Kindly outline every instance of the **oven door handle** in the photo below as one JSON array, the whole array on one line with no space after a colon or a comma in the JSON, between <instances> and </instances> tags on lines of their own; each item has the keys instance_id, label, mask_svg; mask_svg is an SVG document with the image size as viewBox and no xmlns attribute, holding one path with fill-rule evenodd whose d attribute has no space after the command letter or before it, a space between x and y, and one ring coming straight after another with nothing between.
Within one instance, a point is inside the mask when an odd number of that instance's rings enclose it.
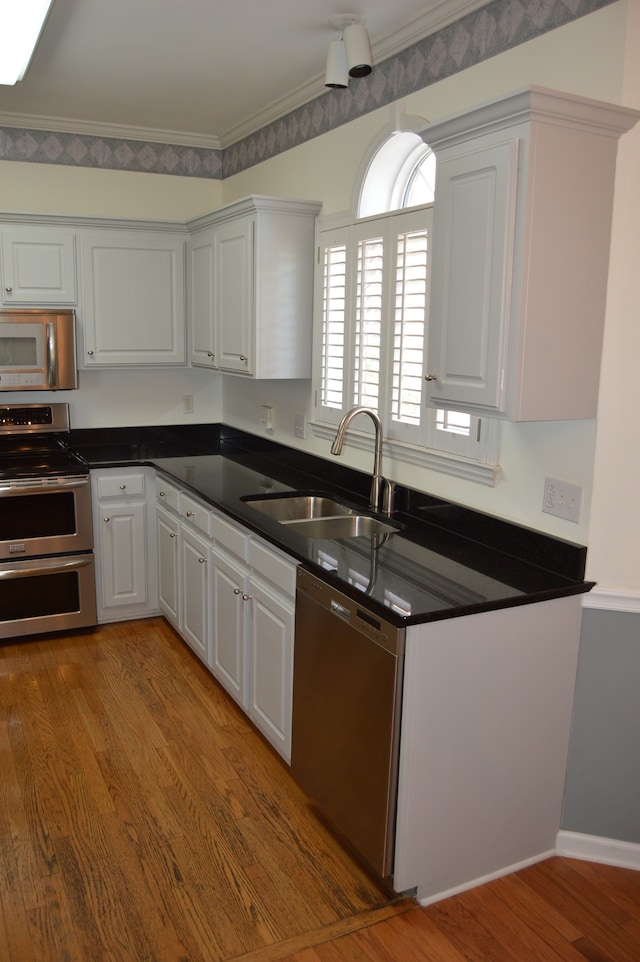
<instances>
[{"instance_id":1,"label":"oven door handle","mask_svg":"<svg viewBox=\"0 0 640 962\"><path fill-rule=\"evenodd\" d=\"M26 567L5 568L0 565L0 579L6 580L32 577L39 575L49 575L74 571L91 564L93 560L93 556L86 556L81 558L69 558L65 560L56 559L44 559Z\"/></svg>"},{"instance_id":2,"label":"oven door handle","mask_svg":"<svg viewBox=\"0 0 640 962\"><path fill-rule=\"evenodd\" d=\"M0 495L5 494L17 495L26 494L49 494L61 489L65 490L85 487L90 483L88 477L83 476L80 478L71 478L59 479L54 483L44 485L40 482L36 482L32 485L23 483L9 482L5 484L0 483Z\"/></svg>"}]
</instances>

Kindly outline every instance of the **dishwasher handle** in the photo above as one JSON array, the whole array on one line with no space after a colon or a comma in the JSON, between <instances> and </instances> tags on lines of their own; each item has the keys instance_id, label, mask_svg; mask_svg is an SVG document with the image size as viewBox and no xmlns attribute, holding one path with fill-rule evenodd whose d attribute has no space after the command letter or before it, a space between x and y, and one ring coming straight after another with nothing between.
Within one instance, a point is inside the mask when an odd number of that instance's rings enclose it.
<instances>
[{"instance_id":1,"label":"dishwasher handle","mask_svg":"<svg viewBox=\"0 0 640 962\"><path fill-rule=\"evenodd\" d=\"M346 606L341 604L334 599L331 599L330 605L330 609L332 613L346 622L349 623L351 619L351 614L350 609Z\"/></svg>"}]
</instances>

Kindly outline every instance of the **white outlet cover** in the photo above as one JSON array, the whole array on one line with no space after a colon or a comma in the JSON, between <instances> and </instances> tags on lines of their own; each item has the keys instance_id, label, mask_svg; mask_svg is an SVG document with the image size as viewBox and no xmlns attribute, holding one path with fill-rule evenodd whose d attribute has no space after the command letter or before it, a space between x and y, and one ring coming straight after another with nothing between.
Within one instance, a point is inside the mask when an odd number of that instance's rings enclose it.
<instances>
[{"instance_id":1,"label":"white outlet cover","mask_svg":"<svg viewBox=\"0 0 640 962\"><path fill-rule=\"evenodd\" d=\"M542 509L544 513L576 523L580 523L580 517L582 493L582 486L554 478L546 477L545 482Z\"/></svg>"}]
</instances>

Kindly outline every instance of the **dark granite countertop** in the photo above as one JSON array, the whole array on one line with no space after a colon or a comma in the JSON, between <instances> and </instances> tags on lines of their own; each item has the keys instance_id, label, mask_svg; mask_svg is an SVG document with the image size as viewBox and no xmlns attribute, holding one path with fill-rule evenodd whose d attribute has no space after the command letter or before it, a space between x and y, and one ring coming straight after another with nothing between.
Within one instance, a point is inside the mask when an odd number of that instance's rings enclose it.
<instances>
[{"instance_id":1,"label":"dark granite countertop","mask_svg":"<svg viewBox=\"0 0 640 962\"><path fill-rule=\"evenodd\" d=\"M148 464L286 552L333 585L400 626L431 621L586 592L594 585L584 581L586 548L409 489L399 488L393 520L403 528L380 543L369 537L334 540L311 540L260 513L242 499L293 491L328 493L366 512L370 476L345 467L341 461L314 457L265 439L216 425L202 425L193 427L111 429L72 432L72 446L94 467Z\"/></svg>"}]
</instances>

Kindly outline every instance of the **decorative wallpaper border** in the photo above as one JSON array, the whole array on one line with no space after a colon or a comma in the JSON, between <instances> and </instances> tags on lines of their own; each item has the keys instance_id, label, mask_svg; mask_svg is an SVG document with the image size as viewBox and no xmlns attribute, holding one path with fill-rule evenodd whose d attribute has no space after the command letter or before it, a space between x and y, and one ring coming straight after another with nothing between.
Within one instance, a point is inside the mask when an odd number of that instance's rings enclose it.
<instances>
[{"instance_id":1,"label":"decorative wallpaper border","mask_svg":"<svg viewBox=\"0 0 640 962\"><path fill-rule=\"evenodd\" d=\"M554 29L611 4L617 0L492 0L488 4L380 63L369 77L353 81L349 88L329 91L225 149L198 148L42 130L0 127L0 160L154 173L213 179L225 179L366 114Z\"/></svg>"}]
</instances>

